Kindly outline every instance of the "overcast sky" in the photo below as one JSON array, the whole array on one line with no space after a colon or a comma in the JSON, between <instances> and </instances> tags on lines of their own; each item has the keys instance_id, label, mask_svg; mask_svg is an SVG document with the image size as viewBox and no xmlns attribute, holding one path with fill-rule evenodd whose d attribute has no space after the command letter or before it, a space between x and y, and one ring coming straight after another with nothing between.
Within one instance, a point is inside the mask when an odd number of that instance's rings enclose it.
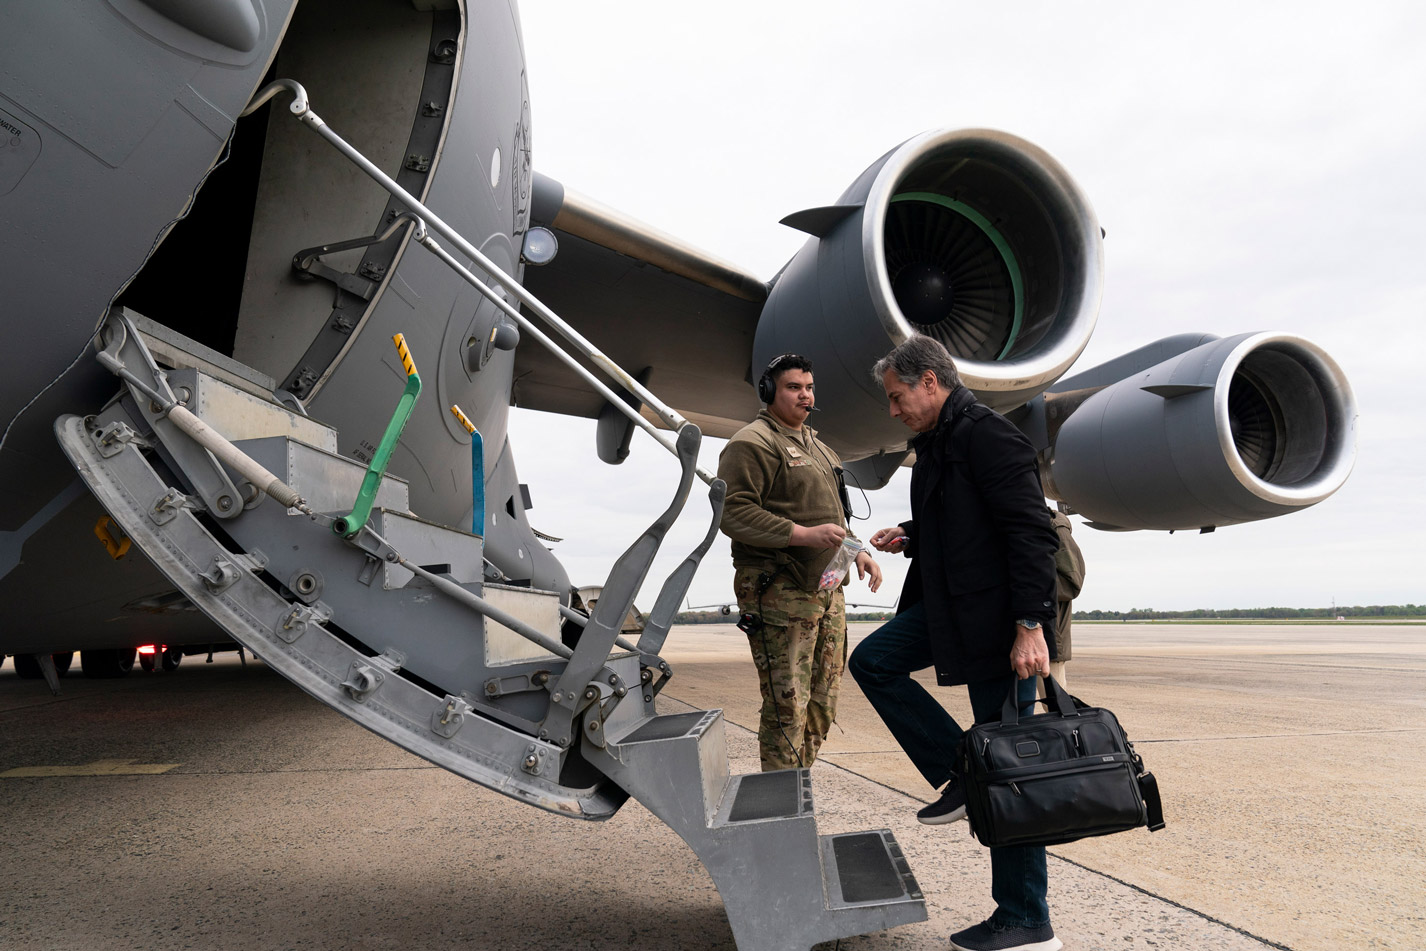
<instances>
[{"instance_id":1,"label":"overcast sky","mask_svg":"<svg viewBox=\"0 0 1426 951\"><path fill-rule=\"evenodd\" d=\"M1075 372L1172 333L1277 330L1303 335L1330 351L1351 379L1360 413L1356 470L1336 496L1298 514L1211 533L1103 533L1075 524L1089 571L1078 609L1169 609L1426 602L1426 558L1420 505L1426 442L1420 399L1426 323L1426 7L1408 3L1098 3L728 2L713 5L543 0L522 6L537 170L768 279L801 245L804 237L776 223L791 211L830 203L885 150L927 129L992 127L1030 139L1063 163L1087 193L1107 233L1105 290L1096 333ZM577 584L601 583L613 560L662 509L677 480L674 461L640 432L624 465L607 467L595 457L593 422L516 410L511 433L520 471L533 496L532 525L566 540L553 547ZM660 582L707 528L707 503L692 499L637 603L651 608ZM692 585L694 605L730 598L731 570L726 537L720 536ZM855 523L861 537L908 515L906 471L870 497L870 521ZM881 555L889 582L878 597L854 583L847 597L891 604L908 563ZM722 440L704 442L703 464L713 469Z\"/></svg>"}]
</instances>

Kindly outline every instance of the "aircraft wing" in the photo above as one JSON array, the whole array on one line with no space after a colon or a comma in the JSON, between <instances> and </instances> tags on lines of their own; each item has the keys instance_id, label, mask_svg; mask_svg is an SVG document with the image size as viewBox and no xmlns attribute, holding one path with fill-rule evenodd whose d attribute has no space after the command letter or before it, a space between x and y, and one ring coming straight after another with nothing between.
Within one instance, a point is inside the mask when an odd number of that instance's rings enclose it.
<instances>
[{"instance_id":1,"label":"aircraft wing","mask_svg":"<svg viewBox=\"0 0 1426 951\"><path fill-rule=\"evenodd\" d=\"M768 285L752 275L634 219L569 190L551 178L536 173L531 223L553 230L559 242L558 254L549 265L525 267L523 285L593 343L707 434L728 437L755 415L760 406L748 377L757 322L768 293ZM542 347L522 345L517 349L512 403L526 408L602 419L599 438L601 458L617 462L627 450L628 424L597 391Z\"/></svg>"}]
</instances>

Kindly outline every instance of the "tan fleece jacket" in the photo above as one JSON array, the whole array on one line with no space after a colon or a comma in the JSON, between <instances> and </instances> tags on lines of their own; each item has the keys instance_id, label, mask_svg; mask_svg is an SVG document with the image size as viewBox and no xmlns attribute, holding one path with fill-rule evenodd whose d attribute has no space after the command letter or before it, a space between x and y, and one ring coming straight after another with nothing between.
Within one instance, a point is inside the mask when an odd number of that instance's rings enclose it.
<instances>
[{"instance_id":1,"label":"tan fleece jacket","mask_svg":"<svg viewBox=\"0 0 1426 951\"><path fill-rule=\"evenodd\" d=\"M755 567L771 570L788 565L782 576L803 590L815 590L821 574L837 550L788 545L794 524L809 527L829 523L846 525L833 469L841 463L835 452L816 439L815 431L805 425L799 430L788 429L764 409L755 420L735 434L719 456L718 476L728 484L720 528L731 538L734 568Z\"/></svg>"}]
</instances>

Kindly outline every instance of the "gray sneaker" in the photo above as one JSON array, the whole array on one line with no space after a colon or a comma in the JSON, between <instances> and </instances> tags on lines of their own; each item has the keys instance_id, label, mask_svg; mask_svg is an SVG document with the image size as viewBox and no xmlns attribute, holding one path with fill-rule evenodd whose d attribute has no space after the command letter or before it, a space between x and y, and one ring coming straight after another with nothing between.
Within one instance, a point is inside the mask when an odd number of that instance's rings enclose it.
<instances>
[{"instance_id":1,"label":"gray sneaker","mask_svg":"<svg viewBox=\"0 0 1426 951\"><path fill-rule=\"evenodd\" d=\"M1062 947L1062 942L1054 936L1053 930L1048 923L1037 928L1003 925L991 919L952 935L950 939L950 947L956 951L1059 951Z\"/></svg>"},{"instance_id":2,"label":"gray sneaker","mask_svg":"<svg viewBox=\"0 0 1426 951\"><path fill-rule=\"evenodd\" d=\"M944 787L938 800L916 812L918 820L924 824L944 824L964 819L966 815L966 798L957 778L953 777Z\"/></svg>"}]
</instances>

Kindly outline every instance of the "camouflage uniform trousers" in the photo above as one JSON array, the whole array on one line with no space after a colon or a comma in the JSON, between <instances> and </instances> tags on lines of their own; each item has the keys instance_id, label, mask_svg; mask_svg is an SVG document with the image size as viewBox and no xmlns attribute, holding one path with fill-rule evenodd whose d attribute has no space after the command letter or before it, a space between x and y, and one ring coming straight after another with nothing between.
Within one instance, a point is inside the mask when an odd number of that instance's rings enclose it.
<instances>
[{"instance_id":1,"label":"camouflage uniform trousers","mask_svg":"<svg viewBox=\"0 0 1426 951\"><path fill-rule=\"evenodd\" d=\"M764 771L811 766L835 718L837 699L846 661L846 616L842 588L810 593L776 578L759 599L757 591L759 568L740 568L735 572L734 587L740 611L762 616L763 630L747 635L763 696L758 734L761 766Z\"/></svg>"}]
</instances>

